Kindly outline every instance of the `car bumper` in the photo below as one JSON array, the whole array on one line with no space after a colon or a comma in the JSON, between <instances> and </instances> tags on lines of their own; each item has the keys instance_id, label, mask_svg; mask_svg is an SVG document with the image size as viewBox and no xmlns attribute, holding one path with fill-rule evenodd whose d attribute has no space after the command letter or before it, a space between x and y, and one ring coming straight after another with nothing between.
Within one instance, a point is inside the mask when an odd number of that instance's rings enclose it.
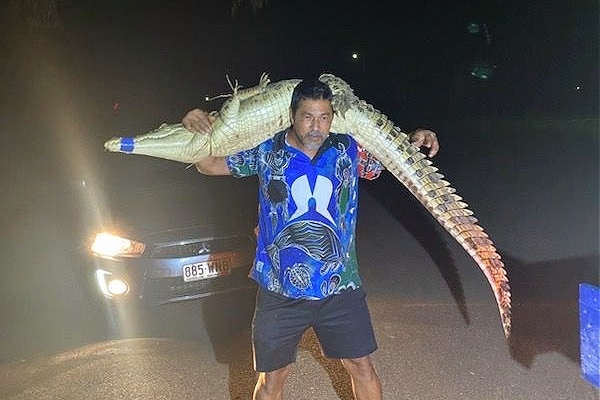
<instances>
[{"instance_id":1,"label":"car bumper","mask_svg":"<svg viewBox=\"0 0 600 400\"><path fill-rule=\"evenodd\" d=\"M251 266L251 262L248 257L234 254L230 254L231 266L230 273L186 282L183 276L183 266L206 262L210 258L206 255L201 256L172 259L154 259L150 258L128 259L114 259L94 258L95 270L95 278L97 286L104 296L114 302L136 303L151 306L182 301L197 299L213 295L243 290L256 289L256 283L248 277ZM108 288L112 281L120 280L126 287L125 293L116 295L109 292Z\"/></svg>"}]
</instances>

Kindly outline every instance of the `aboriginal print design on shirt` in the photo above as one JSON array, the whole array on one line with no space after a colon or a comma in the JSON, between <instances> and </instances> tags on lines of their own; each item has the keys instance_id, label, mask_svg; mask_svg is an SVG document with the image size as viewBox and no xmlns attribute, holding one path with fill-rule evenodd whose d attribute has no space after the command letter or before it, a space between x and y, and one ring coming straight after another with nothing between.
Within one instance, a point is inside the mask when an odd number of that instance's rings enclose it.
<instances>
[{"instance_id":1,"label":"aboriginal print design on shirt","mask_svg":"<svg viewBox=\"0 0 600 400\"><path fill-rule=\"evenodd\" d=\"M363 150L359 151L356 143L350 136L332 133L312 160L302 152L285 143L286 130L253 149L241 152L226 159L232 174L237 177L259 175L259 219L256 257L250 276L265 288L292 298L320 299L347 289L354 289L360 285L355 247L355 234L358 193L358 178L364 175L371 179L377 177L383 168L379 162ZM368 174L364 173L364 165L369 165Z\"/></svg>"}]
</instances>

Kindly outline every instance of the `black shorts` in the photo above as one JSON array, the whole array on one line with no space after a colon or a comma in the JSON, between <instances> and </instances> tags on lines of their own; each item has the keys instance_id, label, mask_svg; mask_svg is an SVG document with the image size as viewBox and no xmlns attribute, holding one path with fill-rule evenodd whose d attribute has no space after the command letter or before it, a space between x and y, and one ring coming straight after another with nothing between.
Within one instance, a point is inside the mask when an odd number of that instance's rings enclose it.
<instances>
[{"instance_id":1,"label":"black shorts","mask_svg":"<svg viewBox=\"0 0 600 400\"><path fill-rule=\"evenodd\" d=\"M313 328L319 340L323 355L329 358L359 358L370 354L376 350L377 346L365 297L365 293L360 289L346 291L321 300L291 299L259 287L252 329L252 334L255 370L259 372L269 372L283 367L296 361L298 344L304 332L309 328Z\"/></svg>"}]
</instances>

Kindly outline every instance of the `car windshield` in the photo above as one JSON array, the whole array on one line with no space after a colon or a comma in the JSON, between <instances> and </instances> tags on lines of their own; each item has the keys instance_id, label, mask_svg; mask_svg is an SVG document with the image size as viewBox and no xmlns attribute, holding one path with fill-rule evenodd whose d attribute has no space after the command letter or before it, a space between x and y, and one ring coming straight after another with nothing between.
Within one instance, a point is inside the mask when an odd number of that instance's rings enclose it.
<instances>
[{"instance_id":1,"label":"car windshield","mask_svg":"<svg viewBox=\"0 0 600 400\"><path fill-rule=\"evenodd\" d=\"M250 226L256 222L256 185L254 179L237 179L230 176L219 177L202 175L192 166L177 162L144 156L116 154L107 154L104 164L103 179L103 192L106 199L110 223L140 233L202 225Z\"/></svg>"}]
</instances>

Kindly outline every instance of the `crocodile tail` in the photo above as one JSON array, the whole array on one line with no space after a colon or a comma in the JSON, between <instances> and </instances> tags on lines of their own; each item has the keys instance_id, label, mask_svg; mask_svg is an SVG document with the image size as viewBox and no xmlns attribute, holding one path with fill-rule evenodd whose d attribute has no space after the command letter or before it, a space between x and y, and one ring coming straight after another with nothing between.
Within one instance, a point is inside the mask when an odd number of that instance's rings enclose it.
<instances>
[{"instance_id":1,"label":"crocodile tail","mask_svg":"<svg viewBox=\"0 0 600 400\"><path fill-rule=\"evenodd\" d=\"M438 171L431 161L412 144L409 138L382 113L362 100L354 104L346 114L346 119L356 140L376 157L419 201L434 217L459 243L475 261L486 277L493 291L498 307L505 336L509 337L511 328L511 297L506 270L500 256L482 227L477 224L477 220L468 206Z\"/></svg>"}]
</instances>

